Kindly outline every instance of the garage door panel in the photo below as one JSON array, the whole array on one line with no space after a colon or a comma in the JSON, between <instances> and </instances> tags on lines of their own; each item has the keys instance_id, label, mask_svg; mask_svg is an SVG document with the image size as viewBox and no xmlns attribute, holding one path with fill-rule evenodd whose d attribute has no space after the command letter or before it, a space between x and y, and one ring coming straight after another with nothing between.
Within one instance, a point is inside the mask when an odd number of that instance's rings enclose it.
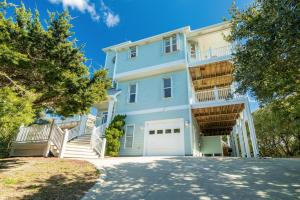
<instances>
[{"instance_id":1,"label":"garage door panel","mask_svg":"<svg viewBox=\"0 0 300 200\"><path fill-rule=\"evenodd\" d=\"M145 137L145 155L184 155L184 136L183 123L183 119L175 119L171 120L167 120L147 122L146 126Z\"/></svg>"}]
</instances>

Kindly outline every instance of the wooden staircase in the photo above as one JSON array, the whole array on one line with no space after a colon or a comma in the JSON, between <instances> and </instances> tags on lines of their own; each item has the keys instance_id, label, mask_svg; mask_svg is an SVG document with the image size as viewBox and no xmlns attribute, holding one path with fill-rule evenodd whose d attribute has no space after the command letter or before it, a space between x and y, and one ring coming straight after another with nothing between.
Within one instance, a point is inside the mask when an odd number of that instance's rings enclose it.
<instances>
[{"instance_id":1,"label":"wooden staircase","mask_svg":"<svg viewBox=\"0 0 300 200\"><path fill-rule=\"evenodd\" d=\"M70 141L66 144L64 155L64 158L86 158L88 159L99 158L99 156L92 148L90 144L91 142L91 134L87 134L80 136Z\"/></svg>"}]
</instances>

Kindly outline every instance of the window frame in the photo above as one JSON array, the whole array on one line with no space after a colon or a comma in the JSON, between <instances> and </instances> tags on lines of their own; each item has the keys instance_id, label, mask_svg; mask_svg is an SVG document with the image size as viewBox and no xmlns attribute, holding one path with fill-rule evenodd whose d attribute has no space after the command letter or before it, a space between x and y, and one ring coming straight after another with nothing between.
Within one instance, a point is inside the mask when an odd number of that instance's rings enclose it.
<instances>
[{"instance_id":1,"label":"window frame","mask_svg":"<svg viewBox=\"0 0 300 200\"><path fill-rule=\"evenodd\" d=\"M135 124L127 124L125 127L124 142L124 149L132 149L134 144L134 136L135 128ZM127 130L129 126L132 126L133 127L132 136L129 136L133 138L132 139L131 147L127 147L126 145L127 141L127 135L128 131Z\"/></svg>"},{"instance_id":2,"label":"window frame","mask_svg":"<svg viewBox=\"0 0 300 200\"><path fill-rule=\"evenodd\" d=\"M129 58L132 59L136 58L138 55L138 46L131 46L133 47L129 47ZM135 49L135 56L131 56L133 55L132 49Z\"/></svg>"},{"instance_id":3,"label":"window frame","mask_svg":"<svg viewBox=\"0 0 300 200\"><path fill-rule=\"evenodd\" d=\"M167 54L179 51L180 49L179 37L178 34L174 34L172 35L171 35L167 37L163 38L163 50L164 54ZM167 52L166 50L166 46L167 48L166 42L170 42L169 43L168 47L170 47L170 52ZM176 40L173 44L173 38L175 36ZM173 46L176 45L176 50L173 49Z\"/></svg>"},{"instance_id":4,"label":"window frame","mask_svg":"<svg viewBox=\"0 0 300 200\"><path fill-rule=\"evenodd\" d=\"M163 95L163 99L169 99L173 97L173 84L172 77L163 77L162 80L162 90L163 94L161 95ZM171 92L170 97L165 97L165 89L169 89L170 87ZM169 87L165 87L164 82L165 79L170 79L170 86Z\"/></svg>"},{"instance_id":5,"label":"window frame","mask_svg":"<svg viewBox=\"0 0 300 200\"><path fill-rule=\"evenodd\" d=\"M127 103L132 104L136 103L137 101L138 86L137 82L133 83L129 83L128 88L128 92ZM130 102L130 98L131 94L135 94L135 98L134 102ZM131 93L131 89L130 91L132 85L135 85L135 93Z\"/></svg>"}]
</instances>

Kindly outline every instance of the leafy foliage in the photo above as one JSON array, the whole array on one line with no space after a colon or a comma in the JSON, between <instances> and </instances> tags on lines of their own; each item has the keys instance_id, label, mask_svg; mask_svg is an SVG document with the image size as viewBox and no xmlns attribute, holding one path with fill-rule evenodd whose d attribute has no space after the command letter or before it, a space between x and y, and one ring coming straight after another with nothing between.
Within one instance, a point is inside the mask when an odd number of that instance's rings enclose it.
<instances>
[{"instance_id":1,"label":"leafy foliage","mask_svg":"<svg viewBox=\"0 0 300 200\"><path fill-rule=\"evenodd\" d=\"M34 99L34 96L27 94L21 95L11 88L7 87L2 87L4 88L0 88L0 151L5 154L7 153L8 149L8 143L12 140L21 124L27 124L32 122L35 114L32 108L32 103Z\"/></svg>"},{"instance_id":2,"label":"leafy foliage","mask_svg":"<svg viewBox=\"0 0 300 200\"><path fill-rule=\"evenodd\" d=\"M239 82L238 92L245 93L248 91L254 95L260 103L264 107L255 113L257 132L263 153L267 155L283 156L284 155L289 156L299 154L300 138L299 128L300 110L300 41L300 5L299 0L256 0L245 10L239 11L234 4L231 10L232 24L231 35L226 39L236 44L236 52L234 55L234 69L235 81Z\"/></svg>"},{"instance_id":3,"label":"leafy foliage","mask_svg":"<svg viewBox=\"0 0 300 200\"><path fill-rule=\"evenodd\" d=\"M300 56L300 7L299 0L256 0L250 7L243 11L239 11L234 5L231 10L232 22L231 36L226 39L236 43L236 52L234 56L235 77L236 81L240 83L239 87L239 91L244 93L249 90L256 96L259 101L266 104L276 100L282 100L291 95L295 95L299 96L300 86Z\"/></svg>"},{"instance_id":4,"label":"leafy foliage","mask_svg":"<svg viewBox=\"0 0 300 200\"><path fill-rule=\"evenodd\" d=\"M72 25L70 24L71 18L67 12L57 13L49 13L49 18L44 27L41 22L38 11L33 12L22 4L18 7L3 1L0 5L0 98L1 105L0 110L0 141L5 147L13 137L21 123L28 124L42 111L49 110L59 115L67 116L77 114L83 114L89 111L90 107L95 103L106 99L106 91L111 85L111 80L107 78L107 71L103 70L96 71L91 76L85 63L86 59L82 51L82 47L78 47L71 31ZM11 18L6 15L6 11L11 8L14 9L14 14Z\"/></svg>"},{"instance_id":5,"label":"leafy foliage","mask_svg":"<svg viewBox=\"0 0 300 200\"><path fill-rule=\"evenodd\" d=\"M124 134L125 118L127 117L124 115L116 115L107 129L106 128L105 135L107 143L106 148L106 154L110 156L118 156L119 154L121 138Z\"/></svg>"},{"instance_id":6,"label":"leafy foliage","mask_svg":"<svg viewBox=\"0 0 300 200\"><path fill-rule=\"evenodd\" d=\"M76 39L71 40L73 33L69 30L72 28L70 15L66 12L58 13L50 13L46 28L43 27L39 18L39 14L37 10L33 13L23 5L15 8L14 18L5 17L4 6L0 14L0 73L0 84L2 87L11 85L12 81L28 90L34 91L37 95L36 99L33 103L33 107L38 110L52 109L58 114L66 116L80 113L86 113L93 104L106 99L106 90L111 86L111 82L106 76L107 72L104 70L97 71L90 77L88 69L84 63L86 60L81 47L77 47L76 43Z\"/></svg>"},{"instance_id":7,"label":"leafy foliage","mask_svg":"<svg viewBox=\"0 0 300 200\"><path fill-rule=\"evenodd\" d=\"M273 157L281 156L293 156L300 155L300 118L287 113L286 109L282 109L282 105L275 104L271 104L267 106L258 110L254 114L254 120L258 142L262 155L267 156L275 156Z\"/></svg>"}]
</instances>

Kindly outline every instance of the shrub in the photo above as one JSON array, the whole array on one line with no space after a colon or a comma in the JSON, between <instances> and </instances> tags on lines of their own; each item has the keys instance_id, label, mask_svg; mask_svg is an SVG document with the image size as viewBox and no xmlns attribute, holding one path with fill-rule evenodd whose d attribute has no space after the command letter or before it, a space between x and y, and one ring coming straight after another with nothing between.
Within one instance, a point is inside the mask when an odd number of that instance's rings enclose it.
<instances>
[{"instance_id":1,"label":"shrub","mask_svg":"<svg viewBox=\"0 0 300 200\"><path fill-rule=\"evenodd\" d=\"M125 121L126 115L116 115L112 121L109 126L105 131L106 141L107 141L106 146L106 155L111 156L117 156L119 155L120 145L121 141L120 140L123 135L124 135L124 131Z\"/></svg>"}]
</instances>

